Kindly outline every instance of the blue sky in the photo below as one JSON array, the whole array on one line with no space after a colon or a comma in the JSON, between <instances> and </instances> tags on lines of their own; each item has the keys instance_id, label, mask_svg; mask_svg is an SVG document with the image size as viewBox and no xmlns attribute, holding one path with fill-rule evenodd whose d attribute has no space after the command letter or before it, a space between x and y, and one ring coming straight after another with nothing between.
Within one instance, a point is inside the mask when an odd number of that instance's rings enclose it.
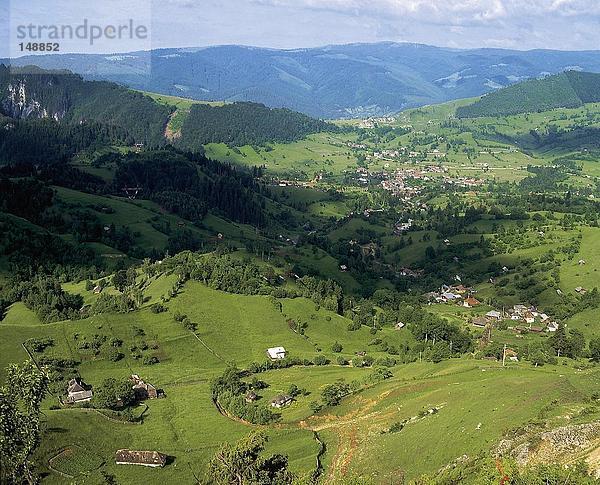
<instances>
[{"instance_id":1,"label":"blue sky","mask_svg":"<svg viewBox=\"0 0 600 485\"><path fill-rule=\"evenodd\" d=\"M99 41L95 46L83 45L65 46L69 50L87 52L120 52L148 48L239 44L280 48L310 47L338 43L390 41L413 42L461 48L486 47L500 47L521 49L544 48L571 50L600 50L600 0L220 0L140 0L130 1L102 0L26 0L0 0L0 18L13 20L1 26L0 37L0 55L6 55L6 45L15 35L15 24L27 20L34 22L77 23L85 17L100 24L114 22L129 17L151 24L151 38L138 42L130 39L119 42Z\"/></svg>"}]
</instances>

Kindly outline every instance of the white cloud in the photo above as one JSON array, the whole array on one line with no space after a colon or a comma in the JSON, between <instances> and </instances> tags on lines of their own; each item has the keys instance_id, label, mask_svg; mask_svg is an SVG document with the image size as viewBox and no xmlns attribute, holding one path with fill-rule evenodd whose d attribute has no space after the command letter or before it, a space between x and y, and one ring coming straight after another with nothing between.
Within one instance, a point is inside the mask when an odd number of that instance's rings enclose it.
<instances>
[{"instance_id":1,"label":"white cloud","mask_svg":"<svg viewBox=\"0 0 600 485\"><path fill-rule=\"evenodd\" d=\"M411 0L249 0L251 3L279 7L288 7L335 11L349 15L365 15L372 16L385 15L401 18L409 18L430 23L447 23L451 25L473 24L477 23L484 24L490 22L522 18L528 16L541 17L549 15L568 16L600 16L600 1L596 0Z\"/></svg>"}]
</instances>

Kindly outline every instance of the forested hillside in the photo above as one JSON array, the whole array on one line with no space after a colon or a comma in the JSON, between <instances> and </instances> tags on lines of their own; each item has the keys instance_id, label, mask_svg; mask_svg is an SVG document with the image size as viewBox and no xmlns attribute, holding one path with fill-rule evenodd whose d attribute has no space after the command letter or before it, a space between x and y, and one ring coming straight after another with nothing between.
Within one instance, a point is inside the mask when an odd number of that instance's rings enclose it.
<instances>
[{"instance_id":1,"label":"forested hillside","mask_svg":"<svg viewBox=\"0 0 600 485\"><path fill-rule=\"evenodd\" d=\"M47 153L52 158L63 158L94 143L99 144L108 142L127 145L139 143L152 147L166 146L165 130L175 107L167 103L160 103L146 94L130 90L116 84L102 81L85 81L79 76L66 71L47 71L31 66L11 69L0 64L0 114L15 120L53 120L64 126L43 123L11 126L0 140L7 149L0 151L9 162L14 156L10 148L16 144L21 146L17 153L30 155L35 163L41 153ZM204 143L226 143L231 146L262 145L268 142L286 143L296 141L314 133L338 130L334 125L285 109L271 109L257 103L235 103L222 106L193 104L188 112L184 113L180 137L177 141L178 145L187 150L202 151Z\"/></svg>"},{"instance_id":2,"label":"forested hillside","mask_svg":"<svg viewBox=\"0 0 600 485\"><path fill-rule=\"evenodd\" d=\"M163 133L171 108L154 102L151 98L145 95L108 82L95 82L85 81L79 76L66 72L46 71L30 66L21 70L0 65L0 109L3 114L17 119L48 118L69 123L80 124L95 122L122 129L132 141L156 145L164 143Z\"/></svg>"},{"instance_id":3,"label":"forested hillside","mask_svg":"<svg viewBox=\"0 0 600 485\"><path fill-rule=\"evenodd\" d=\"M268 142L290 142L299 140L310 134L325 131L336 131L335 126L286 109L272 109L260 104L243 102L216 107L205 104L196 104L192 106L189 114L182 127L182 138L180 144L189 149L197 149L203 144L224 142L231 146L256 145L262 145Z\"/></svg>"},{"instance_id":4,"label":"forested hillside","mask_svg":"<svg viewBox=\"0 0 600 485\"><path fill-rule=\"evenodd\" d=\"M591 73L570 71L553 76L532 80L517 84L487 95L470 105L457 108L457 117L462 118L504 116L532 112L539 112L557 108L573 108L581 106L585 103L600 102L600 75Z\"/></svg>"},{"instance_id":5,"label":"forested hillside","mask_svg":"<svg viewBox=\"0 0 600 485\"><path fill-rule=\"evenodd\" d=\"M0 121L0 165L25 163L48 166L58 162L65 162L77 152L95 146L101 146L107 144L126 144L134 142L124 128L117 126L88 121L89 122L76 124L60 123L50 119L35 119L19 120L3 117Z\"/></svg>"}]
</instances>

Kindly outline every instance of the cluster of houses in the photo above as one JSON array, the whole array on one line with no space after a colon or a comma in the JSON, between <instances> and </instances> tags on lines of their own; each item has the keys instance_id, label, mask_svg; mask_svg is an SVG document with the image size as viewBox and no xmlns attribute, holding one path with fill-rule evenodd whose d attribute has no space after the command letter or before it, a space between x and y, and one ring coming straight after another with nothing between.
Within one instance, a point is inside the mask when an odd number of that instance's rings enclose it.
<instances>
[{"instance_id":1,"label":"cluster of houses","mask_svg":"<svg viewBox=\"0 0 600 485\"><path fill-rule=\"evenodd\" d=\"M536 333L540 333L544 331L550 332L554 332L558 330L559 326L550 316L545 313L538 311L535 307L518 304L506 311L491 310L483 316L473 317L472 324L477 327L483 328L492 323L496 323L505 320L509 320L516 324L508 328L518 333L531 332Z\"/></svg>"},{"instance_id":2,"label":"cluster of houses","mask_svg":"<svg viewBox=\"0 0 600 485\"><path fill-rule=\"evenodd\" d=\"M472 296L476 291L472 288L460 284L458 285L443 285L439 291L431 292L424 295L430 303L457 303L467 308L478 306L480 303L477 299Z\"/></svg>"},{"instance_id":3,"label":"cluster of houses","mask_svg":"<svg viewBox=\"0 0 600 485\"><path fill-rule=\"evenodd\" d=\"M472 325L480 328L484 328L491 324L506 320L514 321L514 326L508 327L518 333L530 332L539 333L544 331L551 332L556 332L560 325L547 314L538 310L537 307L518 304L507 310L490 310L484 315L473 317L471 320ZM460 284L458 285L443 285L439 291L428 293L424 295L430 303L452 303L457 304L466 308L473 308L482 304L474 296L475 290Z\"/></svg>"},{"instance_id":4,"label":"cluster of houses","mask_svg":"<svg viewBox=\"0 0 600 485\"><path fill-rule=\"evenodd\" d=\"M90 401L93 396L92 386L87 384L79 377L75 377L68 382L67 391L67 397L64 403L67 404L78 404ZM158 389L153 385L144 381L136 374L132 374L129 379L131 382L137 400L156 399L164 396L162 390Z\"/></svg>"},{"instance_id":5,"label":"cluster of houses","mask_svg":"<svg viewBox=\"0 0 600 485\"><path fill-rule=\"evenodd\" d=\"M266 353L271 361L275 361L285 359L287 355L286 349L281 346L267 348ZM273 398L270 402L271 407L278 408L282 408L287 406L292 403L294 399L292 396L286 394L282 394ZM254 390L249 390L245 396L245 401L248 403L252 403L261 398Z\"/></svg>"},{"instance_id":6,"label":"cluster of houses","mask_svg":"<svg viewBox=\"0 0 600 485\"><path fill-rule=\"evenodd\" d=\"M386 117L373 117L361 120L358 126L362 129L371 129L376 127L382 124L392 124L396 122L396 118L392 116Z\"/></svg>"},{"instance_id":7,"label":"cluster of houses","mask_svg":"<svg viewBox=\"0 0 600 485\"><path fill-rule=\"evenodd\" d=\"M445 185L463 188L470 188L483 186L482 185L486 182L482 179L471 177L458 177L454 178L448 177L444 177L443 181Z\"/></svg>"},{"instance_id":8,"label":"cluster of houses","mask_svg":"<svg viewBox=\"0 0 600 485\"><path fill-rule=\"evenodd\" d=\"M126 449L118 449L115 454L115 463L118 465L136 465L150 467L164 467L167 463L167 455L156 451L137 451ZM67 398L65 402L68 404L76 404L90 401L93 396L92 386L85 383L79 376L69 381L67 391ZM159 397L163 394L152 385L143 381L138 375L134 374L129 378L137 398L141 400L146 399L154 399Z\"/></svg>"}]
</instances>

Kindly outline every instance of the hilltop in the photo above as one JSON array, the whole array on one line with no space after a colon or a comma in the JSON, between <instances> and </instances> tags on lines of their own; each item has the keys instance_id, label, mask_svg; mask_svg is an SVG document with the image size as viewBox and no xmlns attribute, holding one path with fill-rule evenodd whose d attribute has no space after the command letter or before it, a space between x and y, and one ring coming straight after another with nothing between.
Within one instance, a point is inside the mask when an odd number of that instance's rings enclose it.
<instances>
[{"instance_id":1,"label":"hilltop","mask_svg":"<svg viewBox=\"0 0 600 485\"><path fill-rule=\"evenodd\" d=\"M569 71L557 75L523 82L489 94L472 104L459 107L456 112L458 118L488 117L506 116L524 113L548 111L557 108L574 108L582 106L586 103L595 103L600 102L600 74L596 74L576 71Z\"/></svg>"}]
</instances>

